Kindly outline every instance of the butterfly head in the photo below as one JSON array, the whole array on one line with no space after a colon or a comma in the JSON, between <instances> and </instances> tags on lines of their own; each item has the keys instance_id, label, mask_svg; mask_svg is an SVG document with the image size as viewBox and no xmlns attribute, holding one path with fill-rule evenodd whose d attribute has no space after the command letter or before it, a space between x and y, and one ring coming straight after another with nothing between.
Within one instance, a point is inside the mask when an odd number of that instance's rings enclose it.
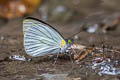
<instances>
[{"instance_id":1,"label":"butterfly head","mask_svg":"<svg viewBox=\"0 0 120 80\"><path fill-rule=\"evenodd\" d=\"M66 40L62 40L61 47L65 46L66 45L71 46L69 45L73 44L74 40L73 42L73 39L64 39Z\"/></svg>"},{"instance_id":2,"label":"butterfly head","mask_svg":"<svg viewBox=\"0 0 120 80\"><path fill-rule=\"evenodd\" d=\"M74 40L70 38L65 40L69 48L71 45L72 44L74 43Z\"/></svg>"},{"instance_id":3,"label":"butterfly head","mask_svg":"<svg viewBox=\"0 0 120 80\"><path fill-rule=\"evenodd\" d=\"M61 47L61 51L60 52L62 53L70 51L68 50L73 43L73 39L64 39L66 40L62 40Z\"/></svg>"}]
</instances>

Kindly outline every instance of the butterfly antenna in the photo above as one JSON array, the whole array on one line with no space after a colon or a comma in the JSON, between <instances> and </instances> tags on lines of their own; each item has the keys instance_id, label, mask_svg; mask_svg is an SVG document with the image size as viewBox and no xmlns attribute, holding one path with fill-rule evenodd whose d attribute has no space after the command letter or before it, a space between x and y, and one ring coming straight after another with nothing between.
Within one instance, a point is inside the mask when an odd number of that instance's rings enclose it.
<instances>
[{"instance_id":1,"label":"butterfly antenna","mask_svg":"<svg viewBox=\"0 0 120 80\"><path fill-rule=\"evenodd\" d=\"M80 30L81 31L77 32L69 37L67 38L70 38L74 37L74 36L79 34L80 33L84 31Z\"/></svg>"},{"instance_id":2,"label":"butterfly antenna","mask_svg":"<svg viewBox=\"0 0 120 80\"><path fill-rule=\"evenodd\" d=\"M79 31L67 38L72 38L76 35L77 35L85 30L83 28L85 27L85 23L81 25Z\"/></svg>"}]
</instances>

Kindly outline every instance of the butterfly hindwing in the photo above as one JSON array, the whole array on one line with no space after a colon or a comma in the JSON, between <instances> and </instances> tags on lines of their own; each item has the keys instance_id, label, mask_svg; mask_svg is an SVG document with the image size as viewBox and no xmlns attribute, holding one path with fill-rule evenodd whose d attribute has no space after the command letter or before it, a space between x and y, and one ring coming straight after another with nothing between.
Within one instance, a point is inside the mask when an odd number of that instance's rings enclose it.
<instances>
[{"instance_id":1,"label":"butterfly hindwing","mask_svg":"<svg viewBox=\"0 0 120 80\"><path fill-rule=\"evenodd\" d=\"M28 18L24 20L23 23L24 40L24 44L25 50L27 53L28 54L32 56L42 56L50 53L54 54L52 53L58 53L60 51L62 40L64 40L63 38L55 29L43 22L32 18Z\"/></svg>"}]
</instances>

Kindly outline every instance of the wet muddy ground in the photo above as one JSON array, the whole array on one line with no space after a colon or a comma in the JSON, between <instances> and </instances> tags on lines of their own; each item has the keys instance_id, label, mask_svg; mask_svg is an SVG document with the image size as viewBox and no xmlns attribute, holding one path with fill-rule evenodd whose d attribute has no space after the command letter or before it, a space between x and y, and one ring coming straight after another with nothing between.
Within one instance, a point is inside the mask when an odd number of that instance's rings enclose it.
<instances>
[{"instance_id":1,"label":"wet muddy ground","mask_svg":"<svg viewBox=\"0 0 120 80\"><path fill-rule=\"evenodd\" d=\"M99 49L92 51L92 53L87 55L87 57L77 63L72 63L71 59L65 58L59 58L57 61L56 65L53 65L54 61L54 58L45 58L41 57L33 58L27 55L25 51L24 52L23 39L22 24L23 18L17 18L19 19L14 19L9 21L5 24L0 26L0 80L109 80L119 80L120 78L120 30L120 26L118 26L116 30L108 32L109 33L104 33L101 31L93 33L89 33L85 31L84 31L77 35L79 37L75 42L82 45L89 47L94 44L96 48L97 47L101 49ZM97 15L87 18L88 19L84 18L82 20L69 23L65 23L59 24L52 22L48 22L52 25L66 38L78 31L79 33L82 23L87 20L87 23L94 24L98 23L99 22L114 14L97 14ZM14 55L23 56L28 59L24 60L26 61L18 60L14 60L9 57L12 56L16 56ZM103 44L111 46L109 47L105 47L105 51L103 51ZM34 13L36 14L30 15L39 18L39 14Z\"/></svg>"}]
</instances>

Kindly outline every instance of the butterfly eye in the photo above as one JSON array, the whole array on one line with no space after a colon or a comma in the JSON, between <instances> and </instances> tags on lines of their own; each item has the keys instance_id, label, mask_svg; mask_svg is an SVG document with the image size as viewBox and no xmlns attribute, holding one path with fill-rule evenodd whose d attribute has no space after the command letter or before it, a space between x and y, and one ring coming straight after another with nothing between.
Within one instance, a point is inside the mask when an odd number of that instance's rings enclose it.
<instances>
[{"instance_id":1,"label":"butterfly eye","mask_svg":"<svg viewBox=\"0 0 120 80\"><path fill-rule=\"evenodd\" d=\"M71 42L71 40L68 40L69 45Z\"/></svg>"}]
</instances>

